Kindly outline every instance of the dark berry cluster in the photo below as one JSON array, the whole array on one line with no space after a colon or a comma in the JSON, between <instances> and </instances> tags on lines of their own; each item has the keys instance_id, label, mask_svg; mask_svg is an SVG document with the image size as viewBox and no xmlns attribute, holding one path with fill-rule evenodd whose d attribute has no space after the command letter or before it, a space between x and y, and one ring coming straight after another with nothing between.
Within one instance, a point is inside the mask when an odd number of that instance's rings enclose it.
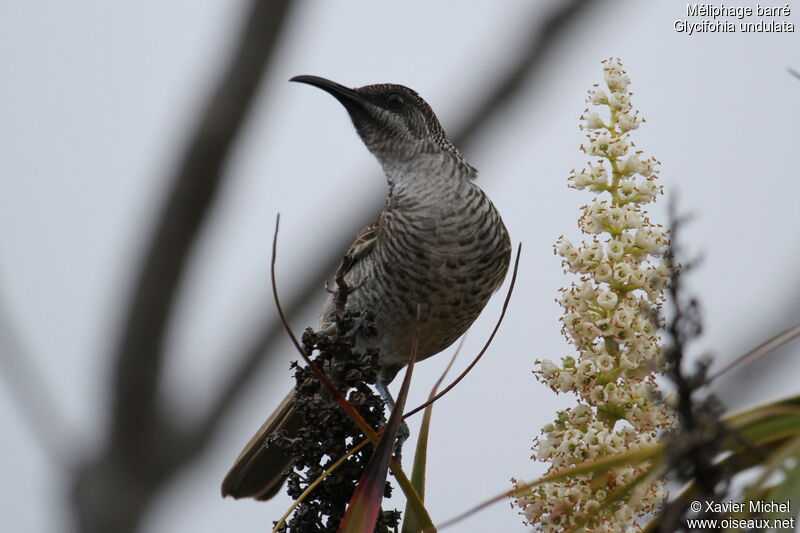
<instances>
[{"instance_id":1,"label":"dark berry cluster","mask_svg":"<svg viewBox=\"0 0 800 533\"><path fill-rule=\"evenodd\" d=\"M302 416L302 424L295 437L288 437L285 431L274 435L270 438L293 457L293 468L288 477L288 494L296 500L308 486L336 461L365 438L357 426L333 399L328 391L308 367L293 362L296 382L294 410ZM378 369L378 355L376 350L368 350L362 354L353 351L353 330L372 327L359 317L342 316L337 329L345 334L318 332L307 329L302 336L303 349L331 379L368 423L376 430L385 424L384 401L368 386L375 383ZM357 483L373 451L373 447L369 445L359 450L322 482L298 507L280 531L288 533L336 532ZM381 512L375 532L396 530L400 517L399 511ZM387 481L385 496L390 497L391 487Z\"/></svg>"}]
</instances>

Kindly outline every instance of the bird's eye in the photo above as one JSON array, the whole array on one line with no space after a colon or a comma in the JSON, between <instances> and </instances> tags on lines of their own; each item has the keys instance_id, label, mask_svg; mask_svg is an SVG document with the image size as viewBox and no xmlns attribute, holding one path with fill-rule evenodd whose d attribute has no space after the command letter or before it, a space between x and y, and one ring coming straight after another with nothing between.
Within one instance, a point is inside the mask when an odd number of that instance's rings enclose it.
<instances>
[{"instance_id":1,"label":"bird's eye","mask_svg":"<svg viewBox=\"0 0 800 533\"><path fill-rule=\"evenodd\" d=\"M395 110L399 109L403 106L405 102L403 96L397 92L393 92L388 95L387 101L390 108Z\"/></svg>"}]
</instances>

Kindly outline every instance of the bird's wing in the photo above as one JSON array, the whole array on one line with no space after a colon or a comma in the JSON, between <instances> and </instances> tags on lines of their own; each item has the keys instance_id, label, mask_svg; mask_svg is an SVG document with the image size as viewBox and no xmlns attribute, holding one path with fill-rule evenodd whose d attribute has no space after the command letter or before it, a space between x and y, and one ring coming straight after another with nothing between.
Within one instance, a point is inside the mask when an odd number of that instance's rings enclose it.
<instances>
[{"instance_id":1,"label":"bird's wing","mask_svg":"<svg viewBox=\"0 0 800 533\"><path fill-rule=\"evenodd\" d=\"M269 500L280 490L286 478L285 472L292 464L291 456L267 438L278 431L285 431L291 436L296 436L302 419L298 413L294 411L294 390L292 390L246 445L223 481L221 489L222 497L231 496L236 499L249 497L258 500Z\"/></svg>"},{"instance_id":2,"label":"bird's wing","mask_svg":"<svg viewBox=\"0 0 800 533\"><path fill-rule=\"evenodd\" d=\"M380 231L380 219L378 218L361 230L345 254L336 272L335 280L344 279L360 261L367 257L374 248ZM326 303L321 314L320 321L320 326L323 330L329 328L333 323L333 317L335 309L335 304L333 294L331 294ZM357 288L359 282L357 279L351 289ZM348 284L353 283L353 280L348 280Z\"/></svg>"},{"instance_id":3,"label":"bird's wing","mask_svg":"<svg viewBox=\"0 0 800 533\"><path fill-rule=\"evenodd\" d=\"M337 271L337 276L346 274L374 248L380 229L379 219L376 219L361 230L347 251Z\"/></svg>"}]
</instances>

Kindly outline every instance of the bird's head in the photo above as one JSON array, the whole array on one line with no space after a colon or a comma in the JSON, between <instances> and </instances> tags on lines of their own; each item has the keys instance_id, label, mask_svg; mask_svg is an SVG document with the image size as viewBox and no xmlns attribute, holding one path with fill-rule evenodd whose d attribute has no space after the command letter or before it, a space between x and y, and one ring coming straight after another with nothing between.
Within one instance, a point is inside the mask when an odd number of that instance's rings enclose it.
<instances>
[{"instance_id":1,"label":"bird's head","mask_svg":"<svg viewBox=\"0 0 800 533\"><path fill-rule=\"evenodd\" d=\"M402 168L420 157L444 155L454 157L466 165L457 149L452 145L431 108L416 92L405 86L393 84L376 84L353 89L321 77L304 75L293 77L291 81L309 84L330 93L346 108L358 133L369 150L373 153L390 175L393 169Z\"/></svg>"}]
</instances>

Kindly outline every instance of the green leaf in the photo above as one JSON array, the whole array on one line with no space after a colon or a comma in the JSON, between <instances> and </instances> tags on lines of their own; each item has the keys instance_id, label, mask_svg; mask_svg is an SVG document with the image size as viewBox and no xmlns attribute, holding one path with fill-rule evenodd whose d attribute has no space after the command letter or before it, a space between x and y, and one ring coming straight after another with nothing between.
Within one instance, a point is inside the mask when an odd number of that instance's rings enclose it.
<instances>
[{"instance_id":1,"label":"green leaf","mask_svg":"<svg viewBox=\"0 0 800 533\"><path fill-rule=\"evenodd\" d=\"M800 461L796 461L794 466L782 481L770 492L768 500L777 503L789 502L788 508L784 511L778 511L767 513L765 517L771 519L774 524L776 519L786 521L795 517L797 513L796 508L792 509L793 504L800 502Z\"/></svg>"},{"instance_id":2,"label":"green leaf","mask_svg":"<svg viewBox=\"0 0 800 533\"><path fill-rule=\"evenodd\" d=\"M662 452L663 444L659 443L654 445L635 449L622 453L584 462L580 464L539 478L533 481L519 485L512 489L483 502L461 514L439 525L439 529L444 529L470 516L495 503L509 498L518 496L532 488L546 483L563 480L568 478L592 473L596 474L603 473L613 468L631 464L638 464L658 458Z\"/></svg>"},{"instance_id":3,"label":"green leaf","mask_svg":"<svg viewBox=\"0 0 800 533\"><path fill-rule=\"evenodd\" d=\"M747 424L758 421L768 416L772 417L784 414L792 415L796 415L800 413L800 395L787 398L768 404L761 405L747 410L724 417L723 422L734 427L740 427Z\"/></svg>"},{"instance_id":4,"label":"green leaf","mask_svg":"<svg viewBox=\"0 0 800 533\"><path fill-rule=\"evenodd\" d=\"M756 480L750 485L745 494L744 501L759 499L763 499L763 486L773 475L778 469L783 467L787 460L793 458L800 456L800 437L795 437L777 449L764 460L764 469Z\"/></svg>"},{"instance_id":5,"label":"green leaf","mask_svg":"<svg viewBox=\"0 0 800 533\"><path fill-rule=\"evenodd\" d=\"M427 454L427 448L433 404L432 399L436 396L438 389L449 371L460 352L466 338L465 334L443 372L433 387L428 397L429 403L425 409L421 423L415 451L411 482L423 502L424 501ZM423 530L415 514L411 503L407 502L404 515L402 533L417 533Z\"/></svg>"}]
</instances>

